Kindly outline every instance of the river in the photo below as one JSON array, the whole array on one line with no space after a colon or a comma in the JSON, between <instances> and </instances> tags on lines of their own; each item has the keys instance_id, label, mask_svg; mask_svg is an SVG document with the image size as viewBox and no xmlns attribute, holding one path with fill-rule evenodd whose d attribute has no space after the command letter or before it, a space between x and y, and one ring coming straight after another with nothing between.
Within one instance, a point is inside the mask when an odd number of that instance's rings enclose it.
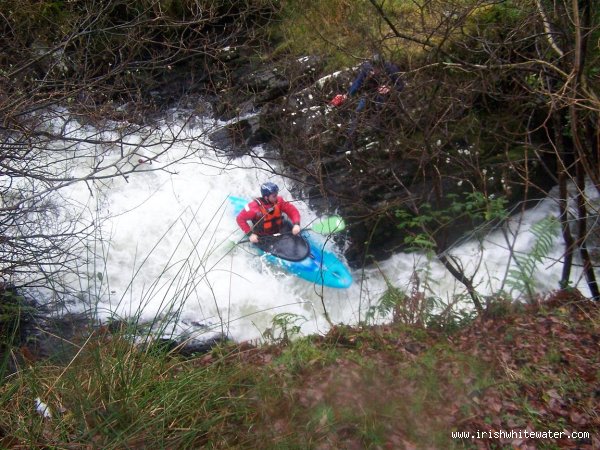
<instances>
[{"instance_id":1,"label":"river","mask_svg":"<svg viewBox=\"0 0 600 450\"><path fill-rule=\"evenodd\" d=\"M169 325L177 333L192 329L207 336L222 333L236 340L259 340L276 318L286 317L290 324L299 326L301 334L326 333L332 323L356 324L368 318L377 321L390 319L368 315L386 290L386 281L410 293L418 276L420 292L443 303L458 301L458 305L469 306L464 290L440 264L423 254L399 253L375 266L353 271L354 284L348 289L324 288L280 272L249 251L246 244L233 245L241 236L227 201L228 194L250 198L258 195L259 185L266 180L278 183L283 198L292 199L290 181L272 174L270 166L275 163L264 158L245 156L233 159L213 148L206 137L206 131L224 124L198 117L190 121L183 112L170 111L167 120L155 133L178 135L176 141L153 160L157 150L149 146L136 149L133 162L148 159L127 177L118 176L82 187L81 183L64 188L61 195L71 215L99 225L93 237L82 248L87 261L78 268L78 274L66 280L79 302L70 306L74 309L92 309L103 321L111 317L151 321L157 317L177 316L176 325ZM468 274L476 271L475 284L481 295L489 295L504 286L510 255L505 237L498 230L487 235L483 241L466 240L451 249L451 254L460 260ZM557 211L556 203L549 198L511 220L515 233L514 249L526 256L535 240L528 228ZM549 258L536 266L535 281L539 293L557 288L562 268L559 262L563 251L561 240L557 237ZM317 217L302 199L294 199L305 225ZM98 134L98 129L73 125L71 134L81 137ZM584 295L590 295L576 268L574 276ZM341 250L329 240L325 245L343 258ZM143 140L140 136L130 135L132 146ZM116 159L123 147L116 147L112 151ZM264 156L261 147L253 149L259 157ZM166 165L167 170L155 170Z\"/></svg>"}]
</instances>

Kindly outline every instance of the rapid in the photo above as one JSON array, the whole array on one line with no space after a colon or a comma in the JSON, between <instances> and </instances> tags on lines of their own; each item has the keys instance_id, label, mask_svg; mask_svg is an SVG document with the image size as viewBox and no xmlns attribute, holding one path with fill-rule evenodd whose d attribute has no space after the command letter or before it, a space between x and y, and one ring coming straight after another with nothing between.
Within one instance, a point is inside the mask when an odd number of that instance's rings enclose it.
<instances>
[{"instance_id":1,"label":"rapid","mask_svg":"<svg viewBox=\"0 0 600 450\"><path fill-rule=\"evenodd\" d=\"M157 137L155 146L135 147L142 139L134 134L127 137L133 149L131 161L137 169L127 176L117 176L85 184L75 183L60 190L65 214L96 226L95 233L80 247L85 263L78 267L74 275L65 279L74 300L68 307L74 310L92 310L103 320L114 318L151 321L158 317L175 317L172 333L184 333L191 328L207 337L221 333L235 340L260 340L278 317L287 317L288 322L299 326L301 334L326 333L333 324L357 324L364 320L384 321L390 318L373 313L389 283L410 294L418 278L419 291L440 301L470 307L464 288L433 257L420 253L399 253L375 265L351 271L355 283L348 289L335 289L315 285L277 270L249 251L247 243L235 244L242 238L227 200L228 195L253 198L264 180L277 183L284 198L294 201L302 216L302 225L306 226L318 217L304 198L293 198L291 182L271 170L277 163L269 160L260 146L252 150L256 155L233 158L213 148L206 132L224 124L200 116L191 121L186 113L173 109L155 134L174 136L174 140L165 150ZM505 281L511 265L510 246L525 256L536 240L530 231L531 226L549 215L557 215L558 207L550 196L522 214L511 218L511 242L498 230L487 234L483 240L464 239L448 252L460 261L468 276L475 273L475 287L483 297L507 288ZM556 235L551 255L535 268L535 283L539 293L556 290L561 274L562 240ZM71 123L55 123L69 135L83 138L100 130ZM572 278L585 295L590 294L576 267ZM323 244L343 258L343 250L330 239L323 238ZM116 145L111 151L116 159L123 149ZM86 172L85 167L73 168L75 176ZM510 292L515 299L520 292Z\"/></svg>"}]
</instances>

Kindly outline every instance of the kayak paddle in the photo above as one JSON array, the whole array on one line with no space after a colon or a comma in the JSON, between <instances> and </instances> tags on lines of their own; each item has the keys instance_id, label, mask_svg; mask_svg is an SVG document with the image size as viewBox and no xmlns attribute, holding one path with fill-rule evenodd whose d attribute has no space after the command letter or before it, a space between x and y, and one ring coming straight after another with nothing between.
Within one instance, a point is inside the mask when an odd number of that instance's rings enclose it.
<instances>
[{"instance_id":1,"label":"kayak paddle","mask_svg":"<svg viewBox=\"0 0 600 450\"><path fill-rule=\"evenodd\" d=\"M339 232L343 231L345 228L345 223L342 217L338 216L326 216L316 220L315 222L311 224L309 228L316 233L323 235L328 235ZM240 240L236 242L232 240L230 241L230 245L234 246L238 244L249 242L248 238L245 237ZM291 232L287 232L285 233L277 233L272 236L280 236Z\"/></svg>"},{"instance_id":2,"label":"kayak paddle","mask_svg":"<svg viewBox=\"0 0 600 450\"><path fill-rule=\"evenodd\" d=\"M345 223L343 219L339 216L320 217L316 222L314 222L311 226L312 231L324 235L328 235L334 233L340 232L345 229Z\"/></svg>"}]
</instances>

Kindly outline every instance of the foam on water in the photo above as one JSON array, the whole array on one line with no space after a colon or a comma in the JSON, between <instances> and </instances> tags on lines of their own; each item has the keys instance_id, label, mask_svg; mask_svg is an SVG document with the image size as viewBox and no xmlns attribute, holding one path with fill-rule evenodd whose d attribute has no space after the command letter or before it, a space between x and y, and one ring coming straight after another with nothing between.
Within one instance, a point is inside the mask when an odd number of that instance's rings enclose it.
<instances>
[{"instance_id":1,"label":"foam on water","mask_svg":"<svg viewBox=\"0 0 600 450\"><path fill-rule=\"evenodd\" d=\"M231 242L240 238L239 231L227 203L228 194L251 198L256 196L259 184L269 179L278 184L284 197L291 199L286 179L271 174L268 162L247 156L231 160L224 155L219 156L210 145L200 145L200 137L212 123L205 122L200 126L184 128L177 143L153 162L125 178L119 176L84 188L80 185L68 186L63 194L68 200L69 208L78 209L76 213L101 226L95 241L88 243L89 252L96 255L72 282L74 289L88 291L87 299L94 304L101 316L137 316L149 320L159 315L177 312L183 321L207 324L213 332L224 332L236 340L256 339L272 324L273 317L280 313L292 313L306 318L301 331L306 334L326 332L330 326L324 314L324 307L333 323L357 323L385 292L386 284L381 272L397 287L410 291L416 272L426 293L450 302L465 291L438 262L429 260L425 255L400 253L374 267L353 272L355 284L347 290L323 288L277 271L247 250L247 243L232 247ZM475 285L481 294L491 294L501 287L506 276L509 248L503 235L497 230L486 237L482 249L478 242L468 241L451 249L451 254L460 259L468 275L475 272ZM515 249L527 253L533 239L527 228L549 214L556 214L556 204L549 198L521 217L522 226L513 244ZM538 287L543 291L556 289L562 265L549 262L538 269ZM295 201L305 225L316 217L304 201ZM142 154L136 152L132 158L150 157L164 150L156 137L157 149L145 145ZM90 128L74 127L71 133L85 135L98 133ZM192 156L163 170L155 171L158 166L168 164L194 152ZM559 259L564 249L558 238L552 258ZM133 148L143 140L134 135L129 138ZM171 126L163 126L162 133L181 132ZM114 148L114 159L118 158L119 149ZM579 287L587 294L584 282ZM90 281L81 287L82 280Z\"/></svg>"}]
</instances>

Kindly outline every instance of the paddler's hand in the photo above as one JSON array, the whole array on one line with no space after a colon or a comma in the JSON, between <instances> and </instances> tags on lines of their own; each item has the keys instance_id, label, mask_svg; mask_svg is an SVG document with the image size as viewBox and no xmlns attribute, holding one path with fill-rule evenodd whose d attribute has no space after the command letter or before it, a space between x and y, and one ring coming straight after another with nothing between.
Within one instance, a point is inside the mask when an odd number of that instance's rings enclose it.
<instances>
[{"instance_id":1,"label":"paddler's hand","mask_svg":"<svg viewBox=\"0 0 600 450\"><path fill-rule=\"evenodd\" d=\"M249 237L249 241L254 244L258 243L258 236L256 234L252 233Z\"/></svg>"},{"instance_id":2,"label":"paddler's hand","mask_svg":"<svg viewBox=\"0 0 600 450\"><path fill-rule=\"evenodd\" d=\"M297 235L299 234L301 230L300 225L296 224L295 224L292 229L292 233L293 235Z\"/></svg>"}]
</instances>

